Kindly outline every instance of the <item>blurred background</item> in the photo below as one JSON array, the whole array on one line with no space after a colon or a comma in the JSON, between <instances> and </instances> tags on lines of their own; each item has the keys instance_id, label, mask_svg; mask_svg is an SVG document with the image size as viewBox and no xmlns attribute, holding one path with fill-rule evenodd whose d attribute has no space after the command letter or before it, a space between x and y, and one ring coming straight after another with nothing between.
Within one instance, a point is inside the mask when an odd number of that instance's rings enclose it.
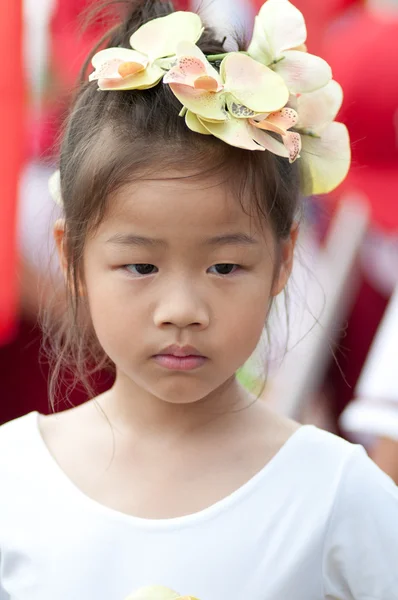
<instances>
[{"instance_id":1,"label":"blurred background","mask_svg":"<svg viewBox=\"0 0 398 600\"><path fill-rule=\"evenodd\" d=\"M286 302L277 302L270 320L270 338L265 334L259 349L240 374L241 381L280 411L303 422L311 422L365 446L374 460L398 482L398 65L398 0L294 0L294 4L304 13L308 28L308 51L322 56L331 64L335 78L344 88L345 101L338 119L348 126L352 140L353 160L350 174L342 186L329 197L306 199L297 259L287 301L290 324L286 329ZM49 368L41 351L42 337L38 321L40 307L51 311L55 321L63 307L51 308L59 273L51 235L52 226L59 213L48 192L48 178L56 168L58 139L84 58L110 24L104 17L83 30L83 15L88 8L94 7L97 0L13 0L0 6L0 47L6 59L0 85L1 158L0 241L0 424L34 410L49 413L47 386ZM174 3L181 9L200 9L205 21L222 29L227 37L236 29L249 39L255 15L263 0L181 0ZM59 387L58 410L87 400L84 390ZM111 384L106 373L95 384L98 393ZM269 373L263 387L265 364Z\"/></svg>"}]
</instances>

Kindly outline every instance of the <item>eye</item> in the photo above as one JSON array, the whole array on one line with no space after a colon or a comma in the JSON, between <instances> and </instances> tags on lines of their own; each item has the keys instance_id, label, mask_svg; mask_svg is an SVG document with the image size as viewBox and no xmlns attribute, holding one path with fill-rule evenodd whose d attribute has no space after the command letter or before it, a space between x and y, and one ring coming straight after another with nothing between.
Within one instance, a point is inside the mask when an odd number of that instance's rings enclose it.
<instances>
[{"instance_id":1,"label":"eye","mask_svg":"<svg viewBox=\"0 0 398 600\"><path fill-rule=\"evenodd\" d=\"M144 264L135 264L125 265L123 268L134 275L145 276L151 275L159 271L155 265L143 263Z\"/></svg>"},{"instance_id":2,"label":"eye","mask_svg":"<svg viewBox=\"0 0 398 600\"><path fill-rule=\"evenodd\" d=\"M209 272L222 276L226 276L234 273L241 268L240 267L240 266L236 264L226 263L219 263L221 264L212 265L214 266L210 267Z\"/></svg>"}]
</instances>

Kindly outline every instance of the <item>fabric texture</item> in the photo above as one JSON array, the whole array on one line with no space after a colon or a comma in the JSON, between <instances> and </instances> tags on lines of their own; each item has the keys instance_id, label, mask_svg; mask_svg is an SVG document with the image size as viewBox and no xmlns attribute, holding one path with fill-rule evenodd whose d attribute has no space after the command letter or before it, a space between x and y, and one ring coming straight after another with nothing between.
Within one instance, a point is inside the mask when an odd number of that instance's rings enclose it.
<instances>
[{"instance_id":1,"label":"fabric texture","mask_svg":"<svg viewBox=\"0 0 398 600\"><path fill-rule=\"evenodd\" d=\"M398 488L370 460L362 449L312 426L304 426L296 432L273 459L251 480L226 498L195 514L166 520L149 520L126 515L102 505L85 495L67 477L52 457L40 434L38 423L39 415L35 412L3 425L0 431L0 600L124 600L140 587L161 585L202 600L288 600L316 600L337 598L347 600L395 600L398 587Z\"/></svg>"}]
</instances>

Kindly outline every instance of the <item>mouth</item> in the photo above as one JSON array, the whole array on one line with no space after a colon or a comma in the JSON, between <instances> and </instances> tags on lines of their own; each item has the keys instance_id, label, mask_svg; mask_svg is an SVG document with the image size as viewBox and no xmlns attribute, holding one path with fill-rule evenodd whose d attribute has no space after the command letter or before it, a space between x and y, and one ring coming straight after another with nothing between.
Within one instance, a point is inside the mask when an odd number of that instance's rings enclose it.
<instances>
[{"instance_id":1,"label":"mouth","mask_svg":"<svg viewBox=\"0 0 398 600\"><path fill-rule=\"evenodd\" d=\"M175 345L173 345L166 348L159 353L153 356L153 358L157 364L169 370L180 371L192 371L202 366L208 359L204 356L195 348L191 346L186 346L182 347Z\"/></svg>"}]
</instances>

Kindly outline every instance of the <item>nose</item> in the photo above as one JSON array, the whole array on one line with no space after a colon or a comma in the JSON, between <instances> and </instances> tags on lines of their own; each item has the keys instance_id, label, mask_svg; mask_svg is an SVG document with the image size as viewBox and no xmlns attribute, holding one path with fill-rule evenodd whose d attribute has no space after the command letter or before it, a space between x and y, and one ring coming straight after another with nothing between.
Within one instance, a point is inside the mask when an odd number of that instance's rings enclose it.
<instances>
[{"instance_id":1,"label":"nose","mask_svg":"<svg viewBox=\"0 0 398 600\"><path fill-rule=\"evenodd\" d=\"M185 283L176 283L169 286L167 290L163 292L162 296L155 309L154 314L154 322L157 327L172 326L182 329L189 327L194 327L200 330L207 328L210 320L209 311L205 303L200 297L197 290Z\"/></svg>"}]
</instances>

